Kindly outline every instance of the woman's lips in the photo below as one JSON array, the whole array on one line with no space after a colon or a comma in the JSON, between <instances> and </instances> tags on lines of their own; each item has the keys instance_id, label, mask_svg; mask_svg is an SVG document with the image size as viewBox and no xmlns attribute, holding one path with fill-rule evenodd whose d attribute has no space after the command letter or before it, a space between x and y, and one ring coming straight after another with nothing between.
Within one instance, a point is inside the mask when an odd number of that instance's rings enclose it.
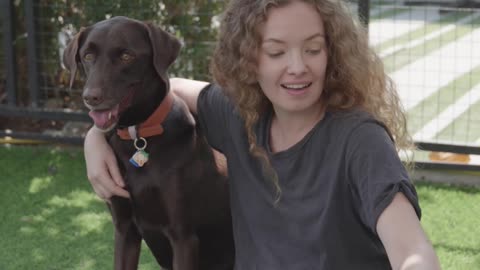
<instances>
[{"instance_id":1,"label":"woman's lips","mask_svg":"<svg viewBox=\"0 0 480 270\"><path fill-rule=\"evenodd\" d=\"M297 83L281 84L281 85L289 94L294 95L301 95L308 91L308 88L313 84L310 82L308 83Z\"/></svg>"}]
</instances>

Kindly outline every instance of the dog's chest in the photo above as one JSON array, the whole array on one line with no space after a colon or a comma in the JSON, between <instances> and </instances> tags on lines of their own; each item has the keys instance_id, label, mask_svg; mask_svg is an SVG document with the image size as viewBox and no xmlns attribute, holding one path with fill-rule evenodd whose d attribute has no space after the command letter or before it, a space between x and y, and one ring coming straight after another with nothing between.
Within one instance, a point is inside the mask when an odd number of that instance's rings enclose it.
<instances>
[{"instance_id":1,"label":"dog's chest","mask_svg":"<svg viewBox=\"0 0 480 270\"><path fill-rule=\"evenodd\" d=\"M142 150L135 146L134 141L130 140L121 140L117 137L111 139L110 143L116 155L122 175L130 188L134 190L159 186L166 189L171 177L188 164L187 160L191 158L194 146L194 141L190 138L185 138L180 140L170 141L166 141L163 136L146 138L146 147ZM145 156L140 164L134 160L135 156L140 154Z\"/></svg>"},{"instance_id":2,"label":"dog's chest","mask_svg":"<svg viewBox=\"0 0 480 270\"><path fill-rule=\"evenodd\" d=\"M131 163L131 158L137 150L133 145L133 141L120 141L112 140L111 144L116 154L120 169L128 190L132 198L131 202L135 215L139 220L148 221L149 224L156 224L163 227L169 219L166 217L168 209L177 208L185 203L180 203L186 193L190 193L197 188L200 181L196 181L198 177L191 178L183 173L191 170L192 160L200 160L195 156L194 145L194 141L190 139L186 140L176 140L177 142L170 142L166 144L159 139L153 138L147 138L147 147L143 150L148 153L148 160L142 167L138 167ZM152 209L152 205L157 206ZM146 211L149 213L142 213Z\"/></svg>"}]
</instances>

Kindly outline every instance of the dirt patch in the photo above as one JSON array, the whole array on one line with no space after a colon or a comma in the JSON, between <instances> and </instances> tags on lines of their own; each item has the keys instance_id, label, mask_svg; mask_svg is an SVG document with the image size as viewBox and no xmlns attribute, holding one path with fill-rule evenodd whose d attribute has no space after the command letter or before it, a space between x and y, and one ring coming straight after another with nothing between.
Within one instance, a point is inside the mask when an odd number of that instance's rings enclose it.
<instances>
[{"instance_id":1,"label":"dirt patch","mask_svg":"<svg viewBox=\"0 0 480 270\"><path fill-rule=\"evenodd\" d=\"M35 133L54 136L79 137L84 137L86 133L92 124L84 122L62 121L52 120L36 119L32 119L21 117L12 117L8 118L0 115L0 130L4 131L9 130L13 132L22 132Z\"/></svg>"},{"instance_id":2,"label":"dirt patch","mask_svg":"<svg viewBox=\"0 0 480 270\"><path fill-rule=\"evenodd\" d=\"M42 132L49 129L57 130L61 130L65 124L59 121L49 120L30 119L21 117L10 117L0 116L0 129L3 130L10 129L8 130L23 132Z\"/></svg>"},{"instance_id":3,"label":"dirt patch","mask_svg":"<svg viewBox=\"0 0 480 270\"><path fill-rule=\"evenodd\" d=\"M66 120L61 120L41 119L30 116L15 116L15 117L0 115L0 131L9 130L13 132L22 132L35 133L59 136L84 136L91 125L90 123L80 122L74 122ZM76 111L86 110L83 104L80 94L64 90L57 91L50 91L42 105L42 108L50 110L59 110L70 109ZM0 105L6 105L7 102L4 88L0 87ZM28 103L26 100L22 103Z\"/></svg>"}]
</instances>

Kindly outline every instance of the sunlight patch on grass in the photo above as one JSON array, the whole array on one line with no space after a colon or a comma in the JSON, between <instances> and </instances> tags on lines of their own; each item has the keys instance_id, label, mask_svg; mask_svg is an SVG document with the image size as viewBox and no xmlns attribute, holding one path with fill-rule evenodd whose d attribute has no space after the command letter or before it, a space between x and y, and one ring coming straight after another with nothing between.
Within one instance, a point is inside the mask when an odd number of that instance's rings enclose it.
<instances>
[{"instance_id":1,"label":"sunlight patch on grass","mask_svg":"<svg viewBox=\"0 0 480 270\"><path fill-rule=\"evenodd\" d=\"M99 268L94 266L96 266L96 260L91 258L84 258L80 263L72 268L74 270L86 270L97 269Z\"/></svg>"},{"instance_id":2,"label":"sunlight patch on grass","mask_svg":"<svg viewBox=\"0 0 480 270\"><path fill-rule=\"evenodd\" d=\"M48 217L53 216L51 215L55 212L51 209L42 209L41 212L35 215L24 216L20 219L23 223L30 224L34 224L44 222L48 220Z\"/></svg>"},{"instance_id":3,"label":"sunlight patch on grass","mask_svg":"<svg viewBox=\"0 0 480 270\"><path fill-rule=\"evenodd\" d=\"M29 235L36 234L40 228L44 229L44 228L43 224L48 221L51 216L54 215L54 210L50 209L41 209L43 210L39 213L35 215L24 216L19 220L24 224L26 224L24 226L20 227L20 232L25 235ZM53 227L49 227L46 231L49 231Z\"/></svg>"},{"instance_id":4,"label":"sunlight patch on grass","mask_svg":"<svg viewBox=\"0 0 480 270\"><path fill-rule=\"evenodd\" d=\"M48 228L47 228L45 232L46 232L46 235L50 237L54 237L59 236L59 234L62 232L56 227L50 227Z\"/></svg>"},{"instance_id":5,"label":"sunlight patch on grass","mask_svg":"<svg viewBox=\"0 0 480 270\"><path fill-rule=\"evenodd\" d=\"M110 215L106 212L97 213L91 212L85 212L87 213L82 213L78 215L72 219L72 226L78 227L78 231L76 233L81 236L84 236L91 233L103 233L105 226L113 226L112 224Z\"/></svg>"},{"instance_id":6,"label":"sunlight patch on grass","mask_svg":"<svg viewBox=\"0 0 480 270\"><path fill-rule=\"evenodd\" d=\"M51 176L47 176L45 177L36 177L32 179L30 185L29 189L29 193L34 194L35 194L43 190L48 189L52 182L52 178Z\"/></svg>"},{"instance_id":7,"label":"sunlight patch on grass","mask_svg":"<svg viewBox=\"0 0 480 270\"><path fill-rule=\"evenodd\" d=\"M32 251L32 256L33 260L38 262L45 261L45 252L43 252L43 249L42 249L37 248Z\"/></svg>"},{"instance_id":8,"label":"sunlight patch on grass","mask_svg":"<svg viewBox=\"0 0 480 270\"><path fill-rule=\"evenodd\" d=\"M34 232L38 231L34 228L30 226L22 226L22 228L21 226L19 230L20 232L21 233L27 235L32 235L36 233Z\"/></svg>"},{"instance_id":9,"label":"sunlight patch on grass","mask_svg":"<svg viewBox=\"0 0 480 270\"><path fill-rule=\"evenodd\" d=\"M50 217L56 214L54 209L44 208L46 209L42 209L40 213L36 215L31 216L31 219L32 223L38 223L48 221L49 217Z\"/></svg>"},{"instance_id":10,"label":"sunlight patch on grass","mask_svg":"<svg viewBox=\"0 0 480 270\"><path fill-rule=\"evenodd\" d=\"M83 208L85 209L91 207L92 203L97 203L98 199L96 198L94 193L83 190L77 190L72 192L66 196L54 196L48 201L48 205L49 205L61 208Z\"/></svg>"}]
</instances>

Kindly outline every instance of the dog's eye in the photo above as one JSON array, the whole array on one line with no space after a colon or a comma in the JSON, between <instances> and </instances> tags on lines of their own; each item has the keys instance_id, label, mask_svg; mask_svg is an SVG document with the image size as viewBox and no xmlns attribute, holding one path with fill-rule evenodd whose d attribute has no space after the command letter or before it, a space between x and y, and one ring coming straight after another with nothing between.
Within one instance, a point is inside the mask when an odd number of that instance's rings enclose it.
<instances>
[{"instance_id":1,"label":"dog's eye","mask_svg":"<svg viewBox=\"0 0 480 270\"><path fill-rule=\"evenodd\" d=\"M87 62L93 61L94 59L94 55L91 53L86 53L88 54L84 55L84 60Z\"/></svg>"},{"instance_id":2,"label":"dog's eye","mask_svg":"<svg viewBox=\"0 0 480 270\"><path fill-rule=\"evenodd\" d=\"M134 56L128 53L122 53L120 57L123 62L126 63L130 63L132 60L133 62Z\"/></svg>"}]
</instances>

